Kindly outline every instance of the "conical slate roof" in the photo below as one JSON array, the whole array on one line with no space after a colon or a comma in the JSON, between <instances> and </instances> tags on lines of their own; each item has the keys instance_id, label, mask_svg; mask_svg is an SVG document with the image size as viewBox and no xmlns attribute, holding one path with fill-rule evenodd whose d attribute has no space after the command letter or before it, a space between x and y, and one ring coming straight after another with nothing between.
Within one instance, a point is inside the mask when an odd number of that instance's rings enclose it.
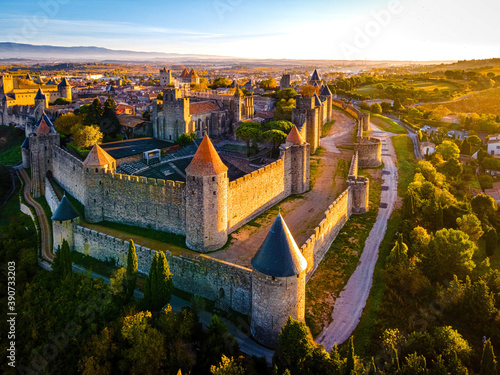
<instances>
[{"instance_id":1,"label":"conical slate roof","mask_svg":"<svg viewBox=\"0 0 500 375\"><path fill-rule=\"evenodd\" d=\"M332 94L328 86L329 85L324 85L322 89L321 90L320 95L323 96L332 96Z\"/></svg>"},{"instance_id":2,"label":"conical slate roof","mask_svg":"<svg viewBox=\"0 0 500 375\"><path fill-rule=\"evenodd\" d=\"M44 83L41 77L39 76L37 80L34 82L38 84L43 84Z\"/></svg>"},{"instance_id":3,"label":"conical slate roof","mask_svg":"<svg viewBox=\"0 0 500 375\"><path fill-rule=\"evenodd\" d=\"M296 126L293 126L292 130L291 130L286 139L286 143L288 143L298 145L304 144L304 141L301 136Z\"/></svg>"},{"instance_id":4,"label":"conical slate roof","mask_svg":"<svg viewBox=\"0 0 500 375\"><path fill-rule=\"evenodd\" d=\"M195 70L193 68L189 74L189 77L192 78L199 78L199 77Z\"/></svg>"},{"instance_id":5,"label":"conical slate roof","mask_svg":"<svg viewBox=\"0 0 500 375\"><path fill-rule=\"evenodd\" d=\"M189 72L188 72L187 68L185 68L182 73L181 76L183 78L187 77L189 76Z\"/></svg>"},{"instance_id":6,"label":"conical slate roof","mask_svg":"<svg viewBox=\"0 0 500 375\"><path fill-rule=\"evenodd\" d=\"M244 96L244 95L239 86L238 84L236 87L236 90L234 96L236 97L240 97Z\"/></svg>"},{"instance_id":7,"label":"conical slate roof","mask_svg":"<svg viewBox=\"0 0 500 375\"><path fill-rule=\"evenodd\" d=\"M274 277L288 277L298 275L307 268L307 262L298 247L280 213L272 226L266 238L258 251L251 261L253 268L257 271L266 275Z\"/></svg>"},{"instance_id":8,"label":"conical slate roof","mask_svg":"<svg viewBox=\"0 0 500 375\"><path fill-rule=\"evenodd\" d=\"M317 71L317 69L315 69L311 77L311 81L319 81L321 80Z\"/></svg>"},{"instance_id":9,"label":"conical slate roof","mask_svg":"<svg viewBox=\"0 0 500 375\"><path fill-rule=\"evenodd\" d=\"M25 149L29 149L29 138L27 137L25 137L25 139L22 145L21 144L21 148Z\"/></svg>"},{"instance_id":10,"label":"conical slate roof","mask_svg":"<svg viewBox=\"0 0 500 375\"><path fill-rule=\"evenodd\" d=\"M101 167L112 164L116 160L112 157L104 150L97 144L95 144L82 165L85 167L91 168L96 167Z\"/></svg>"},{"instance_id":11,"label":"conical slate roof","mask_svg":"<svg viewBox=\"0 0 500 375\"><path fill-rule=\"evenodd\" d=\"M58 87L69 87L70 85L66 78L64 77L60 83L59 82Z\"/></svg>"},{"instance_id":12,"label":"conical slate roof","mask_svg":"<svg viewBox=\"0 0 500 375\"><path fill-rule=\"evenodd\" d=\"M219 156L208 136L206 135L203 139L194 156L191 162L185 170L189 175L208 176L212 176L221 174L227 172L228 168L222 161Z\"/></svg>"},{"instance_id":13,"label":"conical slate roof","mask_svg":"<svg viewBox=\"0 0 500 375\"><path fill-rule=\"evenodd\" d=\"M51 130L47 123L43 120L42 120L37 128L36 134L39 135L45 135L50 134Z\"/></svg>"},{"instance_id":14,"label":"conical slate roof","mask_svg":"<svg viewBox=\"0 0 500 375\"><path fill-rule=\"evenodd\" d=\"M32 80L32 78L29 73L28 73L25 78L25 79Z\"/></svg>"},{"instance_id":15,"label":"conical slate roof","mask_svg":"<svg viewBox=\"0 0 500 375\"><path fill-rule=\"evenodd\" d=\"M69 201L66 196L67 195L64 195L55 212L51 219L53 221L68 221L76 218L79 216L78 214L71 205Z\"/></svg>"},{"instance_id":16,"label":"conical slate roof","mask_svg":"<svg viewBox=\"0 0 500 375\"><path fill-rule=\"evenodd\" d=\"M321 101L315 92L314 96L315 102L315 106L320 107L318 106L322 106L322 102Z\"/></svg>"},{"instance_id":17,"label":"conical slate roof","mask_svg":"<svg viewBox=\"0 0 500 375\"><path fill-rule=\"evenodd\" d=\"M57 133L52 122L51 121L45 113L46 112L43 112L40 118L35 124L33 128L33 129L37 129L40 125L42 122L42 121L46 123L50 129L50 133Z\"/></svg>"},{"instance_id":18,"label":"conical slate roof","mask_svg":"<svg viewBox=\"0 0 500 375\"><path fill-rule=\"evenodd\" d=\"M35 100L46 100L46 96L45 95L41 89L40 87L35 97Z\"/></svg>"}]
</instances>

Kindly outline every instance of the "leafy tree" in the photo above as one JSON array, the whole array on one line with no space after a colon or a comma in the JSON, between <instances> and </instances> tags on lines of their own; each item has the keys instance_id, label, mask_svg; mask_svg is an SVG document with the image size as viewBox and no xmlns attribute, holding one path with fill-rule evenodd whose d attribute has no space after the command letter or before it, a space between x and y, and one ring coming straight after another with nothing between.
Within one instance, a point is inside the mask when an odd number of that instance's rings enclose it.
<instances>
[{"instance_id":1,"label":"leafy tree","mask_svg":"<svg viewBox=\"0 0 500 375\"><path fill-rule=\"evenodd\" d=\"M302 86L300 92L302 96L307 97L313 97L315 93L319 95L319 88L311 85L304 85L306 86Z\"/></svg>"},{"instance_id":2,"label":"leafy tree","mask_svg":"<svg viewBox=\"0 0 500 375\"><path fill-rule=\"evenodd\" d=\"M498 239L496 230L494 228L490 228L487 233L486 240L486 252L489 257L491 257L495 254L497 245L497 241Z\"/></svg>"},{"instance_id":3,"label":"leafy tree","mask_svg":"<svg viewBox=\"0 0 500 375\"><path fill-rule=\"evenodd\" d=\"M473 351L469 344L458 331L449 326L435 328L431 333L435 340L435 348L436 352L442 354L445 359L452 360L455 355L460 363L467 363L472 355Z\"/></svg>"},{"instance_id":4,"label":"leafy tree","mask_svg":"<svg viewBox=\"0 0 500 375\"><path fill-rule=\"evenodd\" d=\"M138 263L136 251L135 246L133 240L129 240L129 246L127 262L127 267L126 278L127 284L126 286L128 299L132 298L133 296L137 281Z\"/></svg>"},{"instance_id":5,"label":"leafy tree","mask_svg":"<svg viewBox=\"0 0 500 375\"><path fill-rule=\"evenodd\" d=\"M116 102L110 98L105 101L104 108L101 119L100 119L99 123L101 131L105 134L114 137L121 131L121 125L118 118L116 114Z\"/></svg>"},{"instance_id":6,"label":"leafy tree","mask_svg":"<svg viewBox=\"0 0 500 375\"><path fill-rule=\"evenodd\" d=\"M382 102L381 104L382 112L385 113L389 112L391 110L392 106L390 103L386 102Z\"/></svg>"},{"instance_id":7,"label":"leafy tree","mask_svg":"<svg viewBox=\"0 0 500 375\"><path fill-rule=\"evenodd\" d=\"M278 338L278 347L275 354L275 360L279 368L282 369L286 368L289 369L292 375L300 374L301 369L306 357L312 354L314 347L309 330L305 323L297 321L290 317L289 317L286 324L282 328Z\"/></svg>"},{"instance_id":8,"label":"leafy tree","mask_svg":"<svg viewBox=\"0 0 500 375\"><path fill-rule=\"evenodd\" d=\"M84 125L90 126L91 125L95 125L99 124L103 114L103 109L100 102L99 98L96 98L88 108L88 110L85 117ZM81 107L80 110L80 114L82 110L82 108Z\"/></svg>"},{"instance_id":9,"label":"leafy tree","mask_svg":"<svg viewBox=\"0 0 500 375\"><path fill-rule=\"evenodd\" d=\"M261 129L261 125L259 123L249 122L245 122L237 128L236 132L236 136L242 140L246 141L247 145L247 154L250 155L250 142L257 142L260 138L262 133Z\"/></svg>"},{"instance_id":10,"label":"leafy tree","mask_svg":"<svg viewBox=\"0 0 500 375\"><path fill-rule=\"evenodd\" d=\"M296 95L297 97L297 93L293 88L290 88L286 89L280 90L276 92L276 97L278 100L282 100L283 99L287 101L291 99L295 99Z\"/></svg>"},{"instance_id":11,"label":"leafy tree","mask_svg":"<svg viewBox=\"0 0 500 375\"><path fill-rule=\"evenodd\" d=\"M486 190L484 189L489 189L493 188L493 185L494 181L491 175L487 174L481 174L483 175L478 176L478 181L480 185L481 189Z\"/></svg>"},{"instance_id":12,"label":"leafy tree","mask_svg":"<svg viewBox=\"0 0 500 375\"><path fill-rule=\"evenodd\" d=\"M477 216L481 221L483 223L488 222L495 214L497 210L498 206L495 200L491 196L483 194L477 194L471 201L471 205L472 209Z\"/></svg>"},{"instance_id":13,"label":"leafy tree","mask_svg":"<svg viewBox=\"0 0 500 375\"><path fill-rule=\"evenodd\" d=\"M273 90L277 88L277 83L275 79L271 77L271 78L264 80L263 80L259 82L259 86L265 90Z\"/></svg>"},{"instance_id":14,"label":"leafy tree","mask_svg":"<svg viewBox=\"0 0 500 375\"><path fill-rule=\"evenodd\" d=\"M484 280L480 280L474 283L473 284L468 277L466 280L464 292L459 305L458 309L462 311L464 317L472 327L480 332L488 332L493 324L492 319L496 313L494 293L492 293Z\"/></svg>"},{"instance_id":15,"label":"leafy tree","mask_svg":"<svg viewBox=\"0 0 500 375\"><path fill-rule=\"evenodd\" d=\"M83 121L83 117L80 115L76 115L73 113L66 113L68 114L63 114L56 119L54 124L57 131L64 134L64 135L68 136L72 134L82 126Z\"/></svg>"},{"instance_id":16,"label":"leafy tree","mask_svg":"<svg viewBox=\"0 0 500 375\"><path fill-rule=\"evenodd\" d=\"M484 233L481 226L481 222L476 215L472 214L467 214L457 219L457 224L460 230L467 234L472 241L477 241Z\"/></svg>"},{"instance_id":17,"label":"leafy tree","mask_svg":"<svg viewBox=\"0 0 500 375\"><path fill-rule=\"evenodd\" d=\"M272 121L265 124L265 128L271 130L273 129L282 131L284 133L289 134L294 125L294 124L289 121L280 120L278 121Z\"/></svg>"},{"instance_id":18,"label":"leafy tree","mask_svg":"<svg viewBox=\"0 0 500 375\"><path fill-rule=\"evenodd\" d=\"M437 154L442 156L442 158L446 161L453 159L458 159L458 158L460 154L460 150L456 144L450 141L444 141L443 143L437 146L436 151Z\"/></svg>"},{"instance_id":19,"label":"leafy tree","mask_svg":"<svg viewBox=\"0 0 500 375\"><path fill-rule=\"evenodd\" d=\"M401 267L408 267L408 249L407 245L403 241L403 234L400 234L397 239L396 243L387 258L387 262L393 265L397 265Z\"/></svg>"},{"instance_id":20,"label":"leafy tree","mask_svg":"<svg viewBox=\"0 0 500 375\"><path fill-rule=\"evenodd\" d=\"M463 141L461 148L461 154L468 155L472 154L471 153L471 146L467 138Z\"/></svg>"},{"instance_id":21,"label":"leafy tree","mask_svg":"<svg viewBox=\"0 0 500 375\"><path fill-rule=\"evenodd\" d=\"M404 108L401 103L401 100L397 98L394 101L393 106L393 110L395 111L399 111L403 109L404 109Z\"/></svg>"},{"instance_id":22,"label":"leafy tree","mask_svg":"<svg viewBox=\"0 0 500 375\"><path fill-rule=\"evenodd\" d=\"M212 89L222 88L226 88L231 85L231 83L228 78L224 77L220 77L215 79L212 85L211 84Z\"/></svg>"},{"instance_id":23,"label":"leafy tree","mask_svg":"<svg viewBox=\"0 0 500 375\"><path fill-rule=\"evenodd\" d=\"M91 126L84 126L80 128L75 132L73 136L73 140L76 146L81 148L85 148L90 147L98 143L102 140L104 135L99 129L98 125L93 125Z\"/></svg>"},{"instance_id":24,"label":"leafy tree","mask_svg":"<svg viewBox=\"0 0 500 375\"><path fill-rule=\"evenodd\" d=\"M415 353L409 355L405 358L405 362L401 369L401 375L427 375L428 371L426 367L426 360L424 356L419 356Z\"/></svg>"},{"instance_id":25,"label":"leafy tree","mask_svg":"<svg viewBox=\"0 0 500 375\"><path fill-rule=\"evenodd\" d=\"M218 366L212 365L210 370L213 375L245 375L245 369L235 360L231 357L230 359L224 355L222 355L221 361Z\"/></svg>"},{"instance_id":26,"label":"leafy tree","mask_svg":"<svg viewBox=\"0 0 500 375\"><path fill-rule=\"evenodd\" d=\"M379 103L375 103L371 105L370 108L371 111L376 114L382 114L382 107Z\"/></svg>"},{"instance_id":27,"label":"leafy tree","mask_svg":"<svg viewBox=\"0 0 500 375\"><path fill-rule=\"evenodd\" d=\"M280 130L272 129L262 133L262 135L264 139L272 144L272 153L275 153L278 148L280 144L284 143L287 137L287 134Z\"/></svg>"},{"instance_id":28,"label":"leafy tree","mask_svg":"<svg viewBox=\"0 0 500 375\"><path fill-rule=\"evenodd\" d=\"M197 137L196 133L192 132L193 133L182 133L182 134L178 136L177 141L176 139L175 144L179 145L180 147L184 147L190 145Z\"/></svg>"},{"instance_id":29,"label":"leafy tree","mask_svg":"<svg viewBox=\"0 0 500 375\"><path fill-rule=\"evenodd\" d=\"M493 347L489 338L484 345L483 350L481 364L480 375L498 375L497 368L497 361L495 356Z\"/></svg>"},{"instance_id":30,"label":"leafy tree","mask_svg":"<svg viewBox=\"0 0 500 375\"><path fill-rule=\"evenodd\" d=\"M71 101L66 98L62 97L60 97L55 100L53 104L56 105L64 105L71 104Z\"/></svg>"},{"instance_id":31,"label":"leafy tree","mask_svg":"<svg viewBox=\"0 0 500 375\"><path fill-rule=\"evenodd\" d=\"M442 204L438 204L438 207L436 215L436 229L438 230L443 228L444 226L443 209L441 205Z\"/></svg>"},{"instance_id":32,"label":"leafy tree","mask_svg":"<svg viewBox=\"0 0 500 375\"><path fill-rule=\"evenodd\" d=\"M475 244L470 240L467 234L459 230L445 228L436 232L429 245L429 250L425 256L426 271L430 273L429 276L434 279L438 280L444 277L450 278L455 274L463 278L476 266L472 258L477 248Z\"/></svg>"}]
</instances>

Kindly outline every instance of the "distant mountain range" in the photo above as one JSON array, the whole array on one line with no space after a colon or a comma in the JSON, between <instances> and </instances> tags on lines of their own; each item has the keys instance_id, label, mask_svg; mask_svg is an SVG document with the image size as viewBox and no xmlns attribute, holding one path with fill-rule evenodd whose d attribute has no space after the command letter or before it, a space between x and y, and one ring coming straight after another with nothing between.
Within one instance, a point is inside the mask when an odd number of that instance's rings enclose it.
<instances>
[{"instance_id":1,"label":"distant mountain range","mask_svg":"<svg viewBox=\"0 0 500 375\"><path fill-rule=\"evenodd\" d=\"M203 55L154 52L139 52L123 50L114 50L105 48L89 46L62 47L58 46L22 44L5 42L0 42L0 59L19 59L52 61L57 60L64 60L65 62L76 61L88 61L88 62L109 60L118 61L128 61L167 60L171 61L198 60L216 60L227 59L227 57Z\"/></svg>"},{"instance_id":2,"label":"distant mountain range","mask_svg":"<svg viewBox=\"0 0 500 375\"><path fill-rule=\"evenodd\" d=\"M316 67L336 65L340 67L349 67L350 69L391 66L400 66L416 64L421 65L443 63L443 61L414 62L410 61L373 61L359 60L355 61L337 60L313 60L273 59L256 59L209 55L150 52L142 52L123 50L115 50L92 46L82 46L66 47L46 45L38 45L0 42L0 62L7 63L37 63L42 62L46 63L97 62L129 62L133 63L160 62L169 62L177 64L184 64L188 63L201 64L205 63L212 64L216 63L257 64L261 66L299 66L303 65Z\"/></svg>"}]
</instances>

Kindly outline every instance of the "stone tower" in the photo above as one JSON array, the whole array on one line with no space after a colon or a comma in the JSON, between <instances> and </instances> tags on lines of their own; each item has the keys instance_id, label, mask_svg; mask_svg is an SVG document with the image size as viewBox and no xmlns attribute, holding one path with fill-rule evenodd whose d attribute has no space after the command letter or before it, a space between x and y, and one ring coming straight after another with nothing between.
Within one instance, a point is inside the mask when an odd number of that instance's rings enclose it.
<instances>
[{"instance_id":1,"label":"stone tower","mask_svg":"<svg viewBox=\"0 0 500 375\"><path fill-rule=\"evenodd\" d=\"M244 95L242 91L240 89L237 85L236 90L234 96L234 101L233 116L234 122L240 122L242 119L242 111L243 107Z\"/></svg>"},{"instance_id":2,"label":"stone tower","mask_svg":"<svg viewBox=\"0 0 500 375\"><path fill-rule=\"evenodd\" d=\"M320 92L320 98L321 100L324 104L324 110L326 110L326 121L328 122L332 121L333 109L332 110L333 102L333 96L328 86L328 85L325 84L322 88Z\"/></svg>"},{"instance_id":3,"label":"stone tower","mask_svg":"<svg viewBox=\"0 0 500 375\"><path fill-rule=\"evenodd\" d=\"M26 146L29 148L31 171L31 191L34 198L39 198L45 193L45 178L52 167L52 150L54 145L60 145L60 139L50 119L43 113L39 120L33 127Z\"/></svg>"},{"instance_id":4,"label":"stone tower","mask_svg":"<svg viewBox=\"0 0 500 375\"><path fill-rule=\"evenodd\" d=\"M294 126L286 139L286 151L285 160L286 170L285 172L287 177L291 179L290 185L291 187L291 194L300 194L309 190L309 183L310 171L309 167L310 163L310 153L309 146L302 138L296 126Z\"/></svg>"},{"instance_id":5,"label":"stone tower","mask_svg":"<svg viewBox=\"0 0 500 375\"><path fill-rule=\"evenodd\" d=\"M179 135L193 131L190 127L191 118L190 113L190 98L183 97L181 89L170 88L163 91L163 112L162 116L158 116L157 122L154 127L155 132L153 137L163 140L171 141L176 140Z\"/></svg>"},{"instance_id":6,"label":"stone tower","mask_svg":"<svg viewBox=\"0 0 500 375\"><path fill-rule=\"evenodd\" d=\"M62 243L64 239L68 242L70 249L73 249L74 243L74 237L73 224L79 216L75 209L71 205L65 194L53 215L51 219L53 222L52 229L53 227L53 243L54 253Z\"/></svg>"},{"instance_id":7,"label":"stone tower","mask_svg":"<svg viewBox=\"0 0 500 375\"><path fill-rule=\"evenodd\" d=\"M58 91L60 95L60 97L65 98L71 102L72 100L72 88L71 86L65 77L64 77L60 83L58 85Z\"/></svg>"},{"instance_id":8,"label":"stone tower","mask_svg":"<svg viewBox=\"0 0 500 375\"><path fill-rule=\"evenodd\" d=\"M305 141L310 144L310 151L313 155L319 146L320 132L320 107L316 106L316 101L314 96L312 97L297 95L296 100L296 107L292 111L292 121L299 129L306 128L306 132L305 133L306 137Z\"/></svg>"},{"instance_id":9,"label":"stone tower","mask_svg":"<svg viewBox=\"0 0 500 375\"><path fill-rule=\"evenodd\" d=\"M186 244L190 249L201 252L205 252L218 249L226 244L228 237L227 232L228 188L229 182L227 173L228 169L223 163L216 151L208 136L205 136L202 141L190 164L186 169Z\"/></svg>"},{"instance_id":10,"label":"stone tower","mask_svg":"<svg viewBox=\"0 0 500 375\"><path fill-rule=\"evenodd\" d=\"M264 345L273 347L277 345L279 332L290 316L295 319L303 322L305 317L305 283L307 262L301 253L280 213L272 226L265 240L251 262L253 268L252 277L252 299L251 332L254 338Z\"/></svg>"},{"instance_id":11,"label":"stone tower","mask_svg":"<svg viewBox=\"0 0 500 375\"><path fill-rule=\"evenodd\" d=\"M320 87L323 83L322 79L320 77L318 71L317 73L317 69L315 69L313 73L309 82L310 85L316 86Z\"/></svg>"},{"instance_id":12,"label":"stone tower","mask_svg":"<svg viewBox=\"0 0 500 375\"><path fill-rule=\"evenodd\" d=\"M83 163L86 183L85 198L84 197L85 215L85 219L92 223L100 222L104 220L103 204L104 192L103 175L108 172L116 172L116 161L98 145L96 143Z\"/></svg>"},{"instance_id":13,"label":"stone tower","mask_svg":"<svg viewBox=\"0 0 500 375\"><path fill-rule=\"evenodd\" d=\"M35 97L35 118L37 118L41 117L46 108L48 108L48 103L46 97L46 96L41 89L40 87Z\"/></svg>"},{"instance_id":14,"label":"stone tower","mask_svg":"<svg viewBox=\"0 0 500 375\"><path fill-rule=\"evenodd\" d=\"M291 75L289 74L283 74L282 78L280 82L280 90L282 90L286 89L291 88Z\"/></svg>"},{"instance_id":15,"label":"stone tower","mask_svg":"<svg viewBox=\"0 0 500 375\"><path fill-rule=\"evenodd\" d=\"M253 95L249 96L245 96L244 99L244 117L248 119L252 119L254 116L255 111L254 104L254 100Z\"/></svg>"},{"instance_id":16,"label":"stone tower","mask_svg":"<svg viewBox=\"0 0 500 375\"><path fill-rule=\"evenodd\" d=\"M166 68L164 68L160 70L160 86L163 87L167 87L174 84L174 79L173 79L171 70L166 70Z\"/></svg>"},{"instance_id":17,"label":"stone tower","mask_svg":"<svg viewBox=\"0 0 500 375\"><path fill-rule=\"evenodd\" d=\"M0 120L0 125L8 125L8 113L7 98L4 94L2 99L1 106L1 110L2 112Z\"/></svg>"}]
</instances>

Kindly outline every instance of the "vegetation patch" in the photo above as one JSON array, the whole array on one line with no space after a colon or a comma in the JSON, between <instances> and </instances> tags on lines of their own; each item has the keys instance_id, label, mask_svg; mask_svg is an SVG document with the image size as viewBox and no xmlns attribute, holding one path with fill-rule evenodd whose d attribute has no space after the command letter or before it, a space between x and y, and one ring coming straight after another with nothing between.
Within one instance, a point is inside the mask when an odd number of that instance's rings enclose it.
<instances>
[{"instance_id":1,"label":"vegetation patch","mask_svg":"<svg viewBox=\"0 0 500 375\"><path fill-rule=\"evenodd\" d=\"M407 134L407 130L402 126L397 123L391 119L387 117L377 114L371 113L371 122L373 123L382 130L386 131L387 132L398 134Z\"/></svg>"},{"instance_id":2,"label":"vegetation patch","mask_svg":"<svg viewBox=\"0 0 500 375\"><path fill-rule=\"evenodd\" d=\"M415 171L415 165L417 161L414 155L414 146L412 140L408 136L404 135L399 135L392 138L393 145L395 149L396 154L398 163L398 171L399 175L398 184L398 196L403 197L407 191L408 185L412 182Z\"/></svg>"},{"instance_id":3,"label":"vegetation patch","mask_svg":"<svg viewBox=\"0 0 500 375\"><path fill-rule=\"evenodd\" d=\"M328 135L336 121L335 120L331 120L333 121L328 122L323 125L322 134L321 138L328 136Z\"/></svg>"}]
</instances>

